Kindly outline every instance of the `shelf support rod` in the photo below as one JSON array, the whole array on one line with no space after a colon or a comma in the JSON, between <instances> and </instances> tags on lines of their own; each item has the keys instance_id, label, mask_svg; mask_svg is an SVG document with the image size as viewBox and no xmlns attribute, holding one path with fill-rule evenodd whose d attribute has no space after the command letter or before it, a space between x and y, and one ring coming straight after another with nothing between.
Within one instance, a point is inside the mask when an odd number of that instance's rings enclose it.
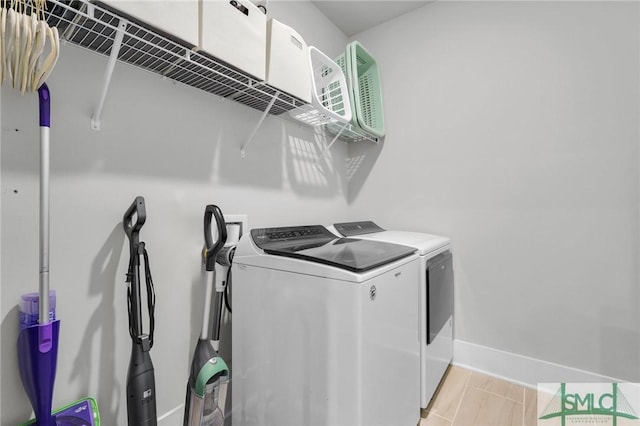
<instances>
[{"instance_id":1,"label":"shelf support rod","mask_svg":"<svg viewBox=\"0 0 640 426\"><path fill-rule=\"evenodd\" d=\"M119 21L115 36L106 70L104 75L102 92L95 111L91 118L91 129L99 131L101 127L101 123L100 121L103 109L113 72L121 47L123 39L128 23L129 22L123 19Z\"/></svg>"},{"instance_id":2,"label":"shelf support rod","mask_svg":"<svg viewBox=\"0 0 640 426\"><path fill-rule=\"evenodd\" d=\"M246 153L246 149L252 141L263 122L278 98L280 93L279 91L276 91L270 102L250 135L246 141L241 147L240 152L241 157L245 159Z\"/></svg>"},{"instance_id":3,"label":"shelf support rod","mask_svg":"<svg viewBox=\"0 0 640 426\"><path fill-rule=\"evenodd\" d=\"M334 143L336 142L343 132L349 125L349 123L345 123L338 133L328 145L321 153L313 165L314 167L318 167L319 162L324 158Z\"/></svg>"}]
</instances>

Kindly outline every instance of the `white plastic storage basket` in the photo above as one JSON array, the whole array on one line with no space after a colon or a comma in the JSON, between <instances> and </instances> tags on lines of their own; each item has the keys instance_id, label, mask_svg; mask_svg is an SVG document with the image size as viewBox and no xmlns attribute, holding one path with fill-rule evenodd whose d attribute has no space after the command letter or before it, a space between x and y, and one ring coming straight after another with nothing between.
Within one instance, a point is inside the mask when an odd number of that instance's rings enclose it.
<instances>
[{"instance_id":1,"label":"white plastic storage basket","mask_svg":"<svg viewBox=\"0 0 640 426\"><path fill-rule=\"evenodd\" d=\"M321 125L331 123L349 123L352 118L352 110L345 76L340 66L315 47L309 45L309 59L311 74L311 104L300 107L290 111L291 116L298 120L310 125Z\"/></svg>"},{"instance_id":2,"label":"white plastic storage basket","mask_svg":"<svg viewBox=\"0 0 640 426\"><path fill-rule=\"evenodd\" d=\"M270 86L294 96L307 103L311 103L311 89L309 57L309 49L303 38L293 29L274 19L269 19L267 26L267 60L266 81Z\"/></svg>"}]
</instances>

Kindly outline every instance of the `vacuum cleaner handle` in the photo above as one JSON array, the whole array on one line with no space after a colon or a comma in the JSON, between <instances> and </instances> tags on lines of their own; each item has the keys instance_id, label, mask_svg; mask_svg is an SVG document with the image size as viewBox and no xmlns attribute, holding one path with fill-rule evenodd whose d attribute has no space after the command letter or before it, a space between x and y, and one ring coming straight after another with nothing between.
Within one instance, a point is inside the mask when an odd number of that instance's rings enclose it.
<instances>
[{"instance_id":1,"label":"vacuum cleaner handle","mask_svg":"<svg viewBox=\"0 0 640 426\"><path fill-rule=\"evenodd\" d=\"M222 249L226 242L227 238L226 222L222 213L218 206L214 205L207 205L205 210L204 221L204 226L205 246L203 250L203 258L205 265L207 271L214 271L217 253ZM215 217L218 238L214 244L211 227L212 217Z\"/></svg>"},{"instance_id":2,"label":"vacuum cleaner handle","mask_svg":"<svg viewBox=\"0 0 640 426\"><path fill-rule=\"evenodd\" d=\"M143 196L137 196L132 204L126 211L123 218L123 224L125 232L133 244L137 244L138 236L140 230L146 220L145 202ZM133 221L135 215L135 224Z\"/></svg>"}]
</instances>

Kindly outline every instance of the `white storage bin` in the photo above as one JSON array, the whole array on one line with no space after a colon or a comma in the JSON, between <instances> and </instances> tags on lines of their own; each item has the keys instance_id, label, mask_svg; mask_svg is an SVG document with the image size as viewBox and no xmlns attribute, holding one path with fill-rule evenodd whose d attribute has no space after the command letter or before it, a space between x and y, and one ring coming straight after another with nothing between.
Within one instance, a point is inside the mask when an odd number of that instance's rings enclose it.
<instances>
[{"instance_id":1,"label":"white storage bin","mask_svg":"<svg viewBox=\"0 0 640 426\"><path fill-rule=\"evenodd\" d=\"M202 50L219 59L253 76L259 80L265 80L266 60L266 31L267 19L265 14L249 0L202 0L202 16L201 41L200 46Z\"/></svg>"},{"instance_id":2,"label":"white storage bin","mask_svg":"<svg viewBox=\"0 0 640 426\"><path fill-rule=\"evenodd\" d=\"M103 0L104 4L120 11L128 15L154 27L172 36L180 39L194 46L198 44L199 39L198 34L198 21L199 13L198 6L199 0Z\"/></svg>"},{"instance_id":3,"label":"white storage bin","mask_svg":"<svg viewBox=\"0 0 640 426\"><path fill-rule=\"evenodd\" d=\"M309 49L303 38L293 29L274 19L269 19L267 27L267 59L266 82L275 88L301 99L307 103L311 103L311 84L309 58Z\"/></svg>"}]
</instances>

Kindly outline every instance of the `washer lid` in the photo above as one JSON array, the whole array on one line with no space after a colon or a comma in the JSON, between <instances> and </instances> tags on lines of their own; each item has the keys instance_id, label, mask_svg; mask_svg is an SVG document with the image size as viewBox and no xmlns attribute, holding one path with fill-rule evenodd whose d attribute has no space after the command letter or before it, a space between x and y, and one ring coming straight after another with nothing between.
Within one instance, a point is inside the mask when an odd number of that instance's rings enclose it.
<instances>
[{"instance_id":1,"label":"washer lid","mask_svg":"<svg viewBox=\"0 0 640 426\"><path fill-rule=\"evenodd\" d=\"M416 251L414 248L392 243L348 238L338 238L327 229L320 225L309 226L255 229L251 231L252 238L256 245L266 253L274 255L289 257L333 266L355 272L363 272L381 266L410 255Z\"/></svg>"}]
</instances>

